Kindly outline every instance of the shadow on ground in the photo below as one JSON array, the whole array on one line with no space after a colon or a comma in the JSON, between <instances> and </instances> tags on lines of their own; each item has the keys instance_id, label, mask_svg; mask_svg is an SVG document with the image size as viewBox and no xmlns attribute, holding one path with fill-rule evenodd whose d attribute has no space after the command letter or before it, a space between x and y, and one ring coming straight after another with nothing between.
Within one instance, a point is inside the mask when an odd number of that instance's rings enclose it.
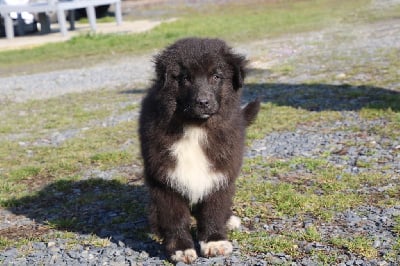
<instances>
[{"instance_id":1,"label":"shadow on ground","mask_svg":"<svg viewBox=\"0 0 400 266\"><path fill-rule=\"evenodd\" d=\"M268 102L283 106L290 106L296 108L300 108L311 111L356 111L363 108L382 109L386 109L390 108L394 111L400 111L400 92L389 90L384 88L366 85L360 86L355 86L347 84L338 85L322 84L296 84L274 83L266 83L260 84L256 83L254 84L246 84L244 92L244 99L250 99L259 97L264 102Z\"/></svg>"},{"instance_id":2,"label":"shadow on ground","mask_svg":"<svg viewBox=\"0 0 400 266\"><path fill-rule=\"evenodd\" d=\"M9 202L10 209L13 213L26 216L35 221L55 229L82 234L94 234L103 238L107 238L119 245L123 244L137 251L145 251L154 257L164 258L162 247L150 238L148 224L146 217L147 191L144 185L128 185L115 180L89 179L81 181L57 181L45 187L33 196L29 196Z\"/></svg>"},{"instance_id":3,"label":"shadow on ground","mask_svg":"<svg viewBox=\"0 0 400 266\"><path fill-rule=\"evenodd\" d=\"M147 91L147 89L127 89L129 90L124 90L119 93L123 94L145 94Z\"/></svg>"}]
</instances>

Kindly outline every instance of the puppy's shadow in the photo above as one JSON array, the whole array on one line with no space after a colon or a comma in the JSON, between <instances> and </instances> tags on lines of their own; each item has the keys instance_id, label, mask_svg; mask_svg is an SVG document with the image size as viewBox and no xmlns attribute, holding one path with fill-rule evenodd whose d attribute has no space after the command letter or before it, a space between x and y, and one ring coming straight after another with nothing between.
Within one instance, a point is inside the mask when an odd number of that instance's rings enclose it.
<instances>
[{"instance_id":1,"label":"puppy's shadow","mask_svg":"<svg viewBox=\"0 0 400 266\"><path fill-rule=\"evenodd\" d=\"M120 246L129 247L138 252L144 251L153 257L165 258L162 246L150 238L146 211L148 195L145 185L125 184L115 180L105 180L96 178L79 181L57 181L45 187L34 195L8 201L9 210L18 215L23 215L37 222L58 230L86 234L93 234L99 237L108 239Z\"/></svg>"},{"instance_id":2,"label":"puppy's shadow","mask_svg":"<svg viewBox=\"0 0 400 266\"><path fill-rule=\"evenodd\" d=\"M319 83L274 83L263 82L259 83L246 83L243 94L243 102L256 98L259 98L262 102L271 103L280 106L288 106L316 112L323 111L357 111L364 108L377 109L390 109L396 112L400 111L400 92L381 87L370 85L337 84ZM269 72L256 69L251 69L249 76L262 77L268 77Z\"/></svg>"}]
</instances>

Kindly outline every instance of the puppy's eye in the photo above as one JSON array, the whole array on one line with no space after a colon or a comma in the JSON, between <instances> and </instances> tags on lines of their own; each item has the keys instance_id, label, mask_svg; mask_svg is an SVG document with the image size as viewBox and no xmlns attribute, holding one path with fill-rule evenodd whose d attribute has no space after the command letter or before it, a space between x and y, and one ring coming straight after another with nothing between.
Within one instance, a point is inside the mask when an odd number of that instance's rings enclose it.
<instances>
[{"instance_id":1,"label":"puppy's eye","mask_svg":"<svg viewBox=\"0 0 400 266\"><path fill-rule=\"evenodd\" d=\"M185 74L186 75L182 75L181 78L181 80L184 82L190 82L190 80L189 76Z\"/></svg>"},{"instance_id":2,"label":"puppy's eye","mask_svg":"<svg viewBox=\"0 0 400 266\"><path fill-rule=\"evenodd\" d=\"M221 76L217 74L213 74L213 77L212 77L214 81L219 81L222 77Z\"/></svg>"}]
</instances>

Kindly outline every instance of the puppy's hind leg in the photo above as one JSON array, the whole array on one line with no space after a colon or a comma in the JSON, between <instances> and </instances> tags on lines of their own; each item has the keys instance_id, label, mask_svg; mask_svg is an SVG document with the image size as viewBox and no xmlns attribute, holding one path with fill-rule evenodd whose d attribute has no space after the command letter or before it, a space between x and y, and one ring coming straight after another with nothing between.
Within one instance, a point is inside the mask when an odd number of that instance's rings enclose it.
<instances>
[{"instance_id":1,"label":"puppy's hind leg","mask_svg":"<svg viewBox=\"0 0 400 266\"><path fill-rule=\"evenodd\" d=\"M227 222L226 225L229 230L232 230L239 229L241 225L241 221L240 218L234 215L232 215Z\"/></svg>"},{"instance_id":2,"label":"puppy's hind leg","mask_svg":"<svg viewBox=\"0 0 400 266\"><path fill-rule=\"evenodd\" d=\"M191 263L197 259L197 255L194 246L193 240L190 231L190 226L191 218L189 208L187 202L178 194L168 189L157 187L150 187L151 202L150 215L149 219L152 227L163 239L166 251L167 254L172 261L177 262Z\"/></svg>"}]
</instances>

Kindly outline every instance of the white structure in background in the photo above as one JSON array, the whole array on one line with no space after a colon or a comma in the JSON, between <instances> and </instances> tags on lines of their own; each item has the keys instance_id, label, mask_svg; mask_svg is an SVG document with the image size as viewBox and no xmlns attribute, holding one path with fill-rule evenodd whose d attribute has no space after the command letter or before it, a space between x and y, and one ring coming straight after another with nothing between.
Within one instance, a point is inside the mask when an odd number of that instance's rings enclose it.
<instances>
[{"instance_id":1,"label":"white structure in background","mask_svg":"<svg viewBox=\"0 0 400 266\"><path fill-rule=\"evenodd\" d=\"M30 24L34 22L34 15L28 12L24 11L20 13L19 13L21 17L24 21L26 24ZM3 3L9 5L24 5L28 3L30 1L28 0L3 0ZM18 18L18 13L16 12L12 12L9 14L12 19L17 20ZM0 4L2 4L2 1L0 1Z\"/></svg>"},{"instance_id":2,"label":"white structure in background","mask_svg":"<svg viewBox=\"0 0 400 266\"><path fill-rule=\"evenodd\" d=\"M95 7L103 5L114 4L115 6L115 13L117 25L121 25L122 21L121 0L42 0L34 2L30 2L29 0L0 0L0 15L4 18L6 37L11 40L14 36L14 31L12 19L19 16L15 14L21 14L22 19L23 14L27 19L31 14L28 13L38 13L57 12L57 17L61 32L63 36L67 36L66 18L65 11L78 9L81 8L85 8L92 31L96 31L96 18ZM33 14L32 19L33 21Z\"/></svg>"}]
</instances>

